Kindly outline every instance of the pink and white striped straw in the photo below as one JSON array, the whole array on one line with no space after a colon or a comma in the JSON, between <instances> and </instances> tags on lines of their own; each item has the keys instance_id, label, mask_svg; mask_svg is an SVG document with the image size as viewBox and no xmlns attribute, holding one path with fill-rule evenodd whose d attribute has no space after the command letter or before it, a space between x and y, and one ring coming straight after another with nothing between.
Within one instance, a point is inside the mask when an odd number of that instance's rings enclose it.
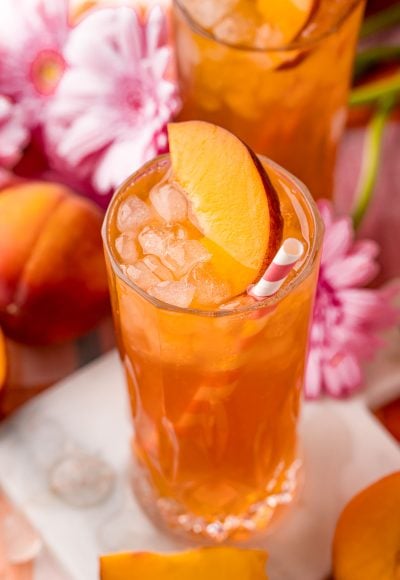
<instances>
[{"instance_id":1,"label":"pink and white striped straw","mask_svg":"<svg viewBox=\"0 0 400 580\"><path fill-rule=\"evenodd\" d=\"M304 244L295 238L288 238L283 243L262 277L257 283L249 287L247 291L249 295L259 301L276 293L285 281L288 275L302 255L304 251Z\"/></svg>"}]
</instances>

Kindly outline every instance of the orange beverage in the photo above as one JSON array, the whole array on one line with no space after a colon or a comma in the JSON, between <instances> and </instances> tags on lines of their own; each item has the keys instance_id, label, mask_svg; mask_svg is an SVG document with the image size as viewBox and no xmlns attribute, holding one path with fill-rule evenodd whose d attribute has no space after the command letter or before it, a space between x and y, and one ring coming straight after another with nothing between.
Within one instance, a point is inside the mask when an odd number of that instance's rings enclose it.
<instances>
[{"instance_id":1,"label":"orange beverage","mask_svg":"<svg viewBox=\"0 0 400 580\"><path fill-rule=\"evenodd\" d=\"M282 228L280 239L295 237L305 245L304 254L281 288L274 296L258 302L234 286L241 276L247 275L243 257L247 241L245 228L240 238L226 238L226 245L216 250L208 238L217 239L210 226L204 225L205 204L191 202L176 183L173 147L170 156L164 155L147 164L127 180L115 194L105 219L103 232L118 345L127 380L135 432L133 450L139 469L136 486L143 504L154 517L171 528L218 541L229 537L238 538L265 527L278 507L289 503L295 492L299 462L297 455L296 430L304 371L310 316L317 281L322 227L314 202L303 184L276 164L264 158L256 170L266 172L278 197ZM225 204L239 205L238 214L249 234L258 227L257 218L247 224L248 204L241 206L241 184L236 194L236 176L230 191L225 191L219 201L230 216L230 226L235 220L235 212ZM215 164L208 163L203 186L212 190L214 170L224 180L225 162L230 163L233 153L219 157L215 146L210 143L208 153L219 159ZM201 163L200 137L188 153L194 168ZM243 256L236 254L235 267L229 271L229 243L236 245ZM231 136L244 151L243 157L249 153L240 141ZM213 226L224 229L227 224L216 220ZM247 167L244 161L238 170L246 174ZM248 154L247 164L249 169L253 158ZM186 257L180 261L178 247ZM235 162L231 169L233 174L239 165ZM261 231L256 236L262 245ZM177 165L177 172L186 171Z\"/></svg>"},{"instance_id":2,"label":"orange beverage","mask_svg":"<svg viewBox=\"0 0 400 580\"><path fill-rule=\"evenodd\" d=\"M174 0L174 15L178 72L183 101L181 120L202 119L225 127L249 144L255 151L266 155L293 173L305 183L315 198L330 197L333 191L333 180L337 146L345 125L348 94L356 42L365 2L360 0L239 0Z\"/></svg>"}]
</instances>

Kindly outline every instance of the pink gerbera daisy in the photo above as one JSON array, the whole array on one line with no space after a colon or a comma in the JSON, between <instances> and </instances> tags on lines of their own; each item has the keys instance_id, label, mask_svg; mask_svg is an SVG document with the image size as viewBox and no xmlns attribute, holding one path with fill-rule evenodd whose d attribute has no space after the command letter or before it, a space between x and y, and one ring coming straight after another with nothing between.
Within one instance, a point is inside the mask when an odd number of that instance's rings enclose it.
<instances>
[{"instance_id":1,"label":"pink gerbera daisy","mask_svg":"<svg viewBox=\"0 0 400 580\"><path fill-rule=\"evenodd\" d=\"M65 63L62 54L62 48L67 37L69 29L68 22L68 0L1 0L0 37L0 93L8 97L24 111L24 120L27 127L31 128L37 126L41 122L44 106L49 96L53 94L64 71Z\"/></svg>"},{"instance_id":2,"label":"pink gerbera daisy","mask_svg":"<svg viewBox=\"0 0 400 580\"><path fill-rule=\"evenodd\" d=\"M326 229L314 314L311 330L310 349L305 384L305 393L308 398L316 398L324 393L337 397L346 396L358 389L362 382L362 362L371 357L382 344L379 334L381 330L398 322L398 313L392 304L394 290L378 290L362 288L374 278L378 269L376 261L378 247L375 242L367 240L355 241L351 219L347 217L335 218L330 203L323 201L318 204Z\"/></svg>"},{"instance_id":3,"label":"pink gerbera daisy","mask_svg":"<svg viewBox=\"0 0 400 580\"><path fill-rule=\"evenodd\" d=\"M24 114L20 106L14 104L6 97L0 95L0 167L12 167L18 162L29 139L29 132L26 128L26 122Z\"/></svg>"},{"instance_id":4,"label":"pink gerbera daisy","mask_svg":"<svg viewBox=\"0 0 400 580\"><path fill-rule=\"evenodd\" d=\"M71 33L65 52L68 67L61 81L48 115L46 133L49 153L56 165L62 164L84 179L89 177L96 190L105 194L116 186L134 170L166 147L165 127L178 105L175 83L165 77L172 52L167 43L165 15L160 8L153 8L144 23L140 21L134 9L127 7L97 9L87 15Z\"/></svg>"}]
</instances>

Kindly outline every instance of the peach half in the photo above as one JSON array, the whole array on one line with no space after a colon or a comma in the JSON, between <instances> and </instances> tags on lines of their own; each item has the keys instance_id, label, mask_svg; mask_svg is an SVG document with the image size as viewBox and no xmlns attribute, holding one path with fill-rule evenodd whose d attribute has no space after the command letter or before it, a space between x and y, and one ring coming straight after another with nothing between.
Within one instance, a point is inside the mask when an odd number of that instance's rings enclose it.
<instances>
[{"instance_id":1,"label":"peach half","mask_svg":"<svg viewBox=\"0 0 400 580\"><path fill-rule=\"evenodd\" d=\"M49 344L72 339L88 331L108 312L109 306L107 283L101 236L102 213L91 201L81 198L66 187L54 183L27 182L4 189L0 194L0 324L5 334L18 341L33 344Z\"/></svg>"},{"instance_id":2,"label":"peach half","mask_svg":"<svg viewBox=\"0 0 400 580\"><path fill-rule=\"evenodd\" d=\"M400 471L387 476L368 487L355 496L344 509L337 524L333 545L333 568L335 580L400 580Z\"/></svg>"}]
</instances>

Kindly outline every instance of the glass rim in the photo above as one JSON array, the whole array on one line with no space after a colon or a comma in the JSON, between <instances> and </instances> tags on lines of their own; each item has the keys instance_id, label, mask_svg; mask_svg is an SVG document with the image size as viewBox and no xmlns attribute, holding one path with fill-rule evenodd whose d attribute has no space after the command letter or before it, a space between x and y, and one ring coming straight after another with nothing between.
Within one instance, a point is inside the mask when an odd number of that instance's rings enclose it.
<instances>
[{"instance_id":1,"label":"glass rim","mask_svg":"<svg viewBox=\"0 0 400 580\"><path fill-rule=\"evenodd\" d=\"M337 18L329 29L325 31L313 38L301 40L295 40L289 43L273 47L261 48L252 46L248 46L244 44L236 44L222 40L217 37L195 21L184 6L181 0L173 0L173 6L176 6L184 17L192 30L206 38L213 41L218 44L224 46L243 52L265 54L271 53L286 52L293 50L297 50L301 49L306 50L321 42L326 38L332 36L350 16L355 8L365 0L353 0L347 8Z\"/></svg>"},{"instance_id":2,"label":"glass rim","mask_svg":"<svg viewBox=\"0 0 400 580\"><path fill-rule=\"evenodd\" d=\"M114 274L136 293L160 310L205 317L220 318L229 316L254 312L276 304L282 300L303 282L309 275L312 269L323 239L324 226L315 201L308 189L299 179L270 159L258 154L259 159L265 162L275 170L293 182L302 193L307 204L307 208L312 219L315 234L310 244L306 260L298 274L293 278L289 284L283 286L273 295L253 304L232 309L218 310L204 310L196 308L185 308L169 304L150 295L134 283L125 275L117 261L111 248L109 237L109 221L113 211L116 197L155 164L169 159L169 153L158 156L147 162L125 180L115 191L110 201L103 221L101 233L105 250ZM231 300L236 299L232 296Z\"/></svg>"}]
</instances>

